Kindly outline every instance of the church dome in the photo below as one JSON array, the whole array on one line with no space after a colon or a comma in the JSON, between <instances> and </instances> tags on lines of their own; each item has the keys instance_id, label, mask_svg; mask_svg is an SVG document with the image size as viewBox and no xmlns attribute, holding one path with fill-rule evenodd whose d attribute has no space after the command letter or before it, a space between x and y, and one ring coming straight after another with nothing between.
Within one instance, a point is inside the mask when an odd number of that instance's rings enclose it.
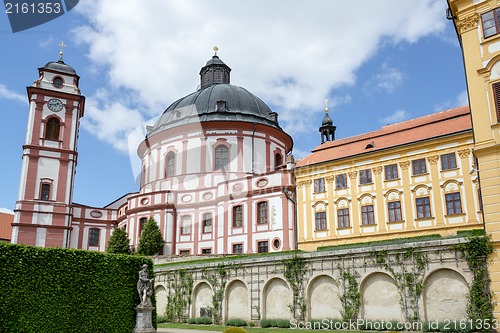
<instances>
[{"instance_id":1,"label":"church dome","mask_svg":"<svg viewBox=\"0 0 500 333\"><path fill-rule=\"evenodd\" d=\"M46 64L43 68L44 69L60 72L73 75L76 75L76 71L70 66L64 63L62 59L58 61L53 61Z\"/></svg>"},{"instance_id":2,"label":"church dome","mask_svg":"<svg viewBox=\"0 0 500 333\"><path fill-rule=\"evenodd\" d=\"M278 123L277 114L270 109L262 100L244 88L229 84L229 73L231 69L216 55L200 70L201 82L201 89L182 98L171 104L162 114L148 134L150 136L171 128L188 124L221 121L238 121L256 123L270 126L282 130Z\"/></svg>"}]
</instances>

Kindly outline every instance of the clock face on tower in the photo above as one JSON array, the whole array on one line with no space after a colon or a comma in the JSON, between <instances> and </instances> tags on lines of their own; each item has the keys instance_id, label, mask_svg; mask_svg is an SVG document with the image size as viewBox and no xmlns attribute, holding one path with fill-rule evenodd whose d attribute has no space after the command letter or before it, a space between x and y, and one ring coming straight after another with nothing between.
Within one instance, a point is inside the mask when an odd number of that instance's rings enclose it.
<instances>
[{"instance_id":1,"label":"clock face on tower","mask_svg":"<svg viewBox=\"0 0 500 333\"><path fill-rule=\"evenodd\" d=\"M63 108L63 103L58 99L50 99L47 103L48 108L52 111L58 112L59 111Z\"/></svg>"}]
</instances>

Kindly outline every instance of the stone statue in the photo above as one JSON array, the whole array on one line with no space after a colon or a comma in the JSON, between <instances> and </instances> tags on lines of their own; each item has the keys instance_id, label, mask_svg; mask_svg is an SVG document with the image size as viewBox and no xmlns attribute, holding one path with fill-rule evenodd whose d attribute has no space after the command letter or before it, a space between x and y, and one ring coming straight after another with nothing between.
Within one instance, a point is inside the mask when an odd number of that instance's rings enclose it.
<instances>
[{"instance_id":1,"label":"stone statue","mask_svg":"<svg viewBox=\"0 0 500 333\"><path fill-rule=\"evenodd\" d=\"M153 279L150 279L147 270L149 265L145 264L144 264L141 271L139 271L139 279L137 283L137 288L141 301L141 305L146 305L150 306L152 305L151 300L151 298L153 294Z\"/></svg>"}]
</instances>

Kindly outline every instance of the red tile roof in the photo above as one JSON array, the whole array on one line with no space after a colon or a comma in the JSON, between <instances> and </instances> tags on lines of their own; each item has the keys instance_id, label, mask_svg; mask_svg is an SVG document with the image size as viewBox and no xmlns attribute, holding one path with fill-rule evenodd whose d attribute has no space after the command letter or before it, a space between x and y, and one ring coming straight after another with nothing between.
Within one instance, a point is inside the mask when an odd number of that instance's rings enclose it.
<instances>
[{"instance_id":1,"label":"red tile roof","mask_svg":"<svg viewBox=\"0 0 500 333\"><path fill-rule=\"evenodd\" d=\"M0 240L6 240L10 241L11 239L12 229L12 225L11 225L14 220L14 215L0 212Z\"/></svg>"},{"instance_id":2,"label":"red tile roof","mask_svg":"<svg viewBox=\"0 0 500 333\"><path fill-rule=\"evenodd\" d=\"M296 167L299 167L334 160L372 152L439 137L472 130L469 106L464 106L413 119L385 126L378 130L343 139L327 142L313 149L311 154L297 162ZM372 148L366 148L370 144L374 144Z\"/></svg>"}]
</instances>

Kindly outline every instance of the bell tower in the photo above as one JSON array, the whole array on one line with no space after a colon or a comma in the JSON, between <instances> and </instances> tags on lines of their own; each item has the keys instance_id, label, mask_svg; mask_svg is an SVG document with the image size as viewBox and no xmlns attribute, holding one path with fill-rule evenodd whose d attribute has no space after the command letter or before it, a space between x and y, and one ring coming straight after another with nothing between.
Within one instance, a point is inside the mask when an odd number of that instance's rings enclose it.
<instances>
[{"instance_id":1,"label":"bell tower","mask_svg":"<svg viewBox=\"0 0 500 333\"><path fill-rule=\"evenodd\" d=\"M61 43L60 59L49 63L38 69L39 77L27 90L29 102L28 120L25 143L23 147L23 152L18 199L16 203L12 235L12 243L16 243L47 247L69 247L72 218L72 198L77 160L77 146L80 118L83 117L85 97L81 93L79 87L79 77L74 69L63 61L63 43Z\"/></svg>"},{"instance_id":2,"label":"bell tower","mask_svg":"<svg viewBox=\"0 0 500 333\"><path fill-rule=\"evenodd\" d=\"M334 141L335 139L335 134L336 126L333 125L333 121L332 120L328 114L328 107L326 104L325 111L325 115L322 121L322 126L318 128L321 135L321 144L326 143L324 142ZM327 105L328 101L326 101Z\"/></svg>"}]
</instances>

